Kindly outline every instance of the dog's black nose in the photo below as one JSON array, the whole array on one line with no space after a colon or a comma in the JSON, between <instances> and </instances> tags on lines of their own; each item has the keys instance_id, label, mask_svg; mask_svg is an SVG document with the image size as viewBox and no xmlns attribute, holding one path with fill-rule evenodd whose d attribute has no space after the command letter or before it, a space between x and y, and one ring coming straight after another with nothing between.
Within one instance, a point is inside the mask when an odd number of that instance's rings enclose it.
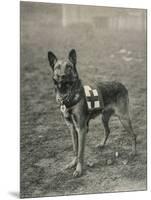
<instances>
[{"instance_id":1,"label":"dog's black nose","mask_svg":"<svg viewBox=\"0 0 151 200\"><path fill-rule=\"evenodd\" d=\"M62 75L61 78L64 79L65 79L65 75Z\"/></svg>"}]
</instances>

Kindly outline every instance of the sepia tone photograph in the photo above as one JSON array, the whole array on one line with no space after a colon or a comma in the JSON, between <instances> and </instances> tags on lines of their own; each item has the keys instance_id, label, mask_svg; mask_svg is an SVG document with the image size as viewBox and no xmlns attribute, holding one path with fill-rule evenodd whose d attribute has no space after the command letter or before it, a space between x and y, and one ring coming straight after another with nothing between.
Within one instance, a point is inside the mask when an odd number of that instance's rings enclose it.
<instances>
[{"instance_id":1,"label":"sepia tone photograph","mask_svg":"<svg viewBox=\"0 0 151 200\"><path fill-rule=\"evenodd\" d=\"M77 5L30 2L20 1L20 90L21 102L20 125L21 129L20 142L20 198L89 194L132 191L142 191L147 189L147 66L147 36L146 32L147 10L143 9Z\"/></svg>"}]
</instances>

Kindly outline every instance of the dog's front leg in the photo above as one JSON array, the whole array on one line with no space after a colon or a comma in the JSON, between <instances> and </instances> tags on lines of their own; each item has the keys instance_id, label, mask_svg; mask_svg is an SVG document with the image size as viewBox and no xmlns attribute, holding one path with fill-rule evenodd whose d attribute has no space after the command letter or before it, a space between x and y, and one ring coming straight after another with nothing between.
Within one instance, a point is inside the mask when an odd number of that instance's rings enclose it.
<instances>
[{"instance_id":1,"label":"dog's front leg","mask_svg":"<svg viewBox=\"0 0 151 200\"><path fill-rule=\"evenodd\" d=\"M69 118L65 118L65 121L70 131L72 140L73 147L74 157L72 161L64 168L67 169L68 169L76 166L77 162L78 146L78 137L77 132L71 117L67 117Z\"/></svg>"},{"instance_id":2,"label":"dog's front leg","mask_svg":"<svg viewBox=\"0 0 151 200\"><path fill-rule=\"evenodd\" d=\"M81 175L82 173L83 164L84 156L84 152L85 140L85 136L87 132L87 128L85 127L81 128L79 128L77 129L78 135L78 149L77 164L76 169L73 174L74 177L77 177Z\"/></svg>"}]
</instances>

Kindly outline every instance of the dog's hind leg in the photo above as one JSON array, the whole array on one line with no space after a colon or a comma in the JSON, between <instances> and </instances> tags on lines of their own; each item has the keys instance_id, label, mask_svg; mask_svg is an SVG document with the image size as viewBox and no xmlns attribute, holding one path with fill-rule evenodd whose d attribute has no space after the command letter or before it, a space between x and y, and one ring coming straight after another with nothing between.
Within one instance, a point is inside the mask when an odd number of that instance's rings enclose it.
<instances>
[{"instance_id":1,"label":"dog's hind leg","mask_svg":"<svg viewBox=\"0 0 151 200\"><path fill-rule=\"evenodd\" d=\"M131 135L132 139L132 155L135 155L136 153L136 136L133 130L130 118L129 111L129 104L128 97L124 98L119 99L119 103L117 108L116 110L116 114L118 117L121 123L127 132Z\"/></svg>"},{"instance_id":2,"label":"dog's hind leg","mask_svg":"<svg viewBox=\"0 0 151 200\"><path fill-rule=\"evenodd\" d=\"M130 117L128 115L124 116L126 115L121 115L120 117L119 115L119 120L120 118L121 123L127 132L131 135L132 139L132 155L135 155L136 153L136 135L134 133L131 122Z\"/></svg>"},{"instance_id":3,"label":"dog's hind leg","mask_svg":"<svg viewBox=\"0 0 151 200\"><path fill-rule=\"evenodd\" d=\"M113 113L113 111L111 110L105 110L107 111L103 111L102 116L102 122L104 126L104 138L102 142L100 143L102 144L98 144L97 147L99 148L103 148L106 143L107 140L110 133L109 122L109 120L111 116Z\"/></svg>"}]
</instances>

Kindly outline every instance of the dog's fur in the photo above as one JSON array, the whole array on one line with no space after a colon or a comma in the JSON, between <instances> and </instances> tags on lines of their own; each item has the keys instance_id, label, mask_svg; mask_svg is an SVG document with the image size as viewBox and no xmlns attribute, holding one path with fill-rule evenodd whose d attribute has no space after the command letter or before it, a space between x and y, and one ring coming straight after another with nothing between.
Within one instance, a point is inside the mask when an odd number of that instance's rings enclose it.
<instances>
[{"instance_id":1,"label":"dog's fur","mask_svg":"<svg viewBox=\"0 0 151 200\"><path fill-rule=\"evenodd\" d=\"M73 176L80 176L82 173L83 162L84 152L84 146L86 134L88 131L89 121L93 118L102 113L102 120L104 127L104 137L103 142L98 146L104 146L109 135L110 131L108 123L111 116L116 115L119 119L123 126L126 130L132 137L132 153L135 154L136 150L136 137L133 131L129 115L129 105L128 92L124 85L118 82L97 82L97 91L101 94L103 98L104 108L97 111L93 111L89 112L86 101L84 89L79 77L76 66L77 59L76 56L76 52L73 48L69 53L67 60L58 60L56 56L50 51L48 53L48 57L49 63L53 71L53 79L55 87L56 93L56 99L59 104L65 109L62 111L65 121L70 130L73 144L74 158L70 164L65 168L70 168L75 167L75 172L74 170Z\"/></svg>"}]
</instances>

